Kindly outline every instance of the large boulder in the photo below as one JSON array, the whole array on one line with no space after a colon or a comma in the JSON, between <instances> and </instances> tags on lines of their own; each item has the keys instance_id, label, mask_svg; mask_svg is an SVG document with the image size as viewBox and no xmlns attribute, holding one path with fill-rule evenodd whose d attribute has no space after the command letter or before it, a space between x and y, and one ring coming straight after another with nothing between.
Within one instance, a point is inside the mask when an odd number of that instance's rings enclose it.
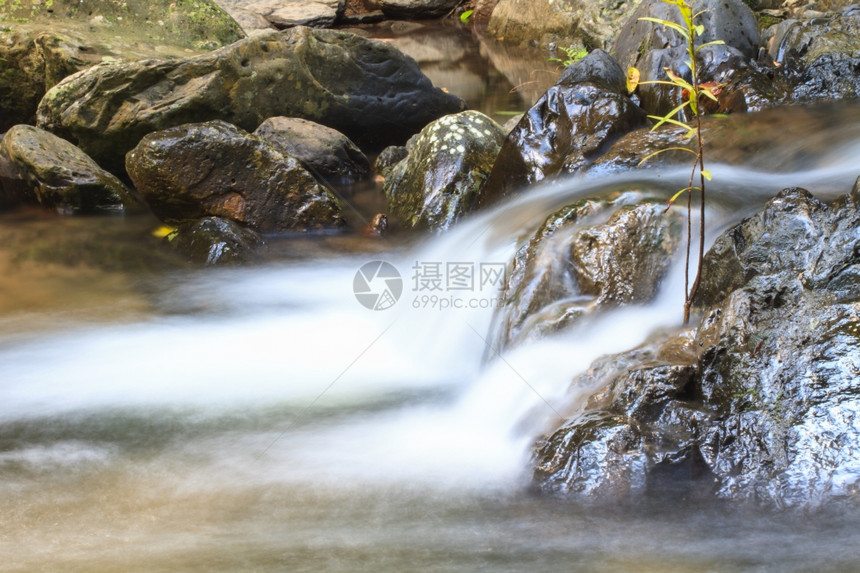
<instances>
[{"instance_id":1,"label":"large boulder","mask_svg":"<svg viewBox=\"0 0 860 573\"><path fill-rule=\"evenodd\" d=\"M681 103L679 90L673 86L645 82L667 81L666 68L690 81L686 40L676 31L666 25L642 19L648 17L683 25L679 10L675 5L658 0L643 0L621 30L610 51L624 70L634 66L639 70L641 82L638 91L643 107L652 114L663 115ZM697 56L700 82L715 81L724 83L734 71L742 67L757 56L760 39L755 15L742 0L701 0L696 2L695 8L699 15L694 21L704 27L704 32L695 39L697 47L716 40L724 41L724 45L705 47Z\"/></svg>"},{"instance_id":2,"label":"large boulder","mask_svg":"<svg viewBox=\"0 0 860 573\"><path fill-rule=\"evenodd\" d=\"M285 154L294 157L323 184L342 183L348 184L361 180L369 174L370 166L367 158L356 145L340 132L313 122L297 118L276 117L267 119L253 133L266 139Z\"/></svg>"},{"instance_id":3,"label":"large boulder","mask_svg":"<svg viewBox=\"0 0 860 573\"><path fill-rule=\"evenodd\" d=\"M503 130L493 120L478 112L467 111L436 120L409 141L406 146L406 157L383 171L385 178L383 189L389 203L390 212L406 227L444 230L470 211L479 200L483 184L492 167L505 136Z\"/></svg>"},{"instance_id":4,"label":"large boulder","mask_svg":"<svg viewBox=\"0 0 860 573\"><path fill-rule=\"evenodd\" d=\"M494 348L502 348L537 339L570 326L584 318L605 310L625 305L649 302L656 295L661 280L670 267L680 237L681 217L677 209L665 213L665 204L650 202L624 206L632 198L628 195L616 205L614 201L586 199L565 207L550 215L528 240L519 247L511 262L501 297L502 302L493 319Z\"/></svg>"},{"instance_id":5,"label":"large boulder","mask_svg":"<svg viewBox=\"0 0 860 573\"><path fill-rule=\"evenodd\" d=\"M636 7L640 0L631 0L622 2L603 0L500 0L492 12L487 31L495 37L502 37L505 41L514 43L535 42L568 42L582 40L590 47L604 49L608 48L614 40L622 23Z\"/></svg>"},{"instance_id":6,"label":"large boulder","mask_svg":"<svg viewBox=\"0 0 860 573\"><path fill-rule=\"evenodd\" d=\"M68 75L102 61L132 61L145 58L186 57L231 43L244 35L236 23L211 0L189 2L129 0L122 2L98 2L90 0L20 0L15 2L0 2L0 21L15 22L9 26L0 26L0 132L18 123L35 123L36 107L46 91Z\"/></svg>"},{"instance_id":7,"label":"large boulder","mask_svg":"<svg viewBox=\"0 0 860 573\"><path fill-rule=\"evenodd\" d=\"M340 227L344 224L339 204L330 191L320 185L294 158L284 155L269 142L222 121L216 120L208 123L182 125L147 135L126 157L127 171L145 202L159 218L168 223L175 224L211 216L226 218L263 233L313 230Z\"/></svg>"},{"instance_id":8,"label":"large boulder","mask_svg":"<svg viewBox=\"0 0 860 573\"><path fill-rule=\"evenodd\" d=\"M852 192L827 206L802 189L786 189L767 204L762 212L722 234L707 255L695 310L703 317L697 327L627 353L602 359L573 383L596 390L584 410L546 438L536 453L536 480L542 489L576 496L604 491L612 497L636 495L654 488L692 488L723 499L758 502L770 507L806 509L860 504L860 375L860 258L860 180Z\"/></svg>"},{"instance_id":9,"label":"large boulder","mask_svg":"<svg viewBox=\"0 0 860 573\"><path fill-rule=\"evenodd\" d=\"M9 205L19 203L32 204L56 210L62 213L119 212L140 207L140 203L126 186L115 177L98 166L90 157L70 143L48 132L29 125L18 125L13 127L4 135L0 144L0 163L4 164L0 178L0 204Z\"/></svg>"},{"instance_id":10,"label":"large boulder","mask_svg":"<svg viewBox=\"0 0 860 573\"><path fill-rule=\"evenodd\" d=\"M147 133L186 123L222 119L251 132L266 118L278 116L301 117L339 130L360 145L382 145L404 141L434 119L462 109L463 101L432 86L413 61L388 45L343 32L297 27L280 32L264 32L210 53L182 60L151 60L128 64L103 64L71 76L48 92L38 108L38 124L76 143L110 170L122 171L124 155Z\"/></svg>"},{"instance_id":11,"label":"large boulder","mask_svg":"<svg viewBox=\"0 0 860 573\"><path fill-rule=\"evenodd\" d=\"M577 173L585 169L615 140L631 130L644 126L647 122L646 114L626 95L626 75L612 58L604 51L596 50L567 68L560 78L523 117L507 137L491 174L482 193L481 204L485 205L511 195L530 185L546 180L551 181L558 176Z\"/></svg>"}]
</instances>

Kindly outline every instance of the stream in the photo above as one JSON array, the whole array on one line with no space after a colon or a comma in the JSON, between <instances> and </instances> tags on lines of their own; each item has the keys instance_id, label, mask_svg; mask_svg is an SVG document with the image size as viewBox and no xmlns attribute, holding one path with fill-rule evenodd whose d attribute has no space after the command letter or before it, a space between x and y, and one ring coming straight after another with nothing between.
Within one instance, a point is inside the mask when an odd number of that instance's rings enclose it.
<instances>
[{"instance_id":1,"label":"stream","mask_svg":"<svg viewBox=\"0 0 860 573\"><path fill-rule=\"evenodd\" d=\"M61 218L31 211L0 214L0 571L393 571L605 571L609 572L844 571L860 569L860 514L800 516L696 500L661 498L630 504L593 506L534 495L529 486L528 460L533 441L559 421L558 414L584 398L567 393L571 379L600 355L632 348L660 328L679 326L683 272L677 264L653 304L607 312L586 325L498 354L488 342L499 277L517 246L553 210L580 196L628 193L631 201L644 196L668 197L685 182L689 170L669 168L571 179L540 188L466 220L443 236L381 241L346 237L282 238L265 263L230 269L191 268L162 259L150 218ZM808 140L782 138L794 123L801 131L811 115L786 109L776 125L761 127L764 150L741 165L714 165L709 237L750 214L784 186L804 186L823 200L848 192L860 172L860 109L841 105L810 112L822 129ZM370 311L355 294L363 280L374 294L388 290L393 299ZM474 280L456 282L448 269L455 267ZM379 277L379 260L397 272Z\"/></svg>"}]
</instances>

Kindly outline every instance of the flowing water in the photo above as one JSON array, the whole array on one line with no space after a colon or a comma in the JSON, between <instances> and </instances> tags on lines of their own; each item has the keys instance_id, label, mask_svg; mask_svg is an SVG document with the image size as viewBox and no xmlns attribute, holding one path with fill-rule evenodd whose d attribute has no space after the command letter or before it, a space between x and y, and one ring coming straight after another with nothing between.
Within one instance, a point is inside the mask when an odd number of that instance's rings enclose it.
<instances>
[{"instance_id":1,"label":"flowing water","mask_svg":"<svg viewBox=\"0 0 860 573\"><path fill-rule=\"evenodd\" d=\"M797 516L677 499L646 500L640 504L596 507L535 496L529 489L529 446L576 397L566 394L571 378L599 355L633 347L661 326L679 325L681 271L672 272L655 304L607 313L587 326L497 355L486 341L497 294L493 273L547 213L579 196L615 193L668 196L683 183L685 170L668 169L565 181L536 191L462 223L446 235L404 245L341 239L285 240L275 261L237 269L188 269L160 260L161 246L147 237L153 221L136 219L61 219L34 213L6 214L0 227L0 571L847 571L860 569L858 516ZM775 142L767 149L767 171L751 157L747 167L715 165L711 237L787 185L805 186L824 199L849 191L860 170L860 129L856 108L837 108L814 150L802 141ZM398 302L386 310L368 310L354 297L357 270L375 259L392 263L403 280ZM441 291L431 290L434 269L448 270L448 265L474 273L474 283L443 282ZM801 171L774 157L804 158ZM139 264L127 262L140 251L147 253ZM80 250L97 251L92 262Z\"/></svg>"}]
</instances>

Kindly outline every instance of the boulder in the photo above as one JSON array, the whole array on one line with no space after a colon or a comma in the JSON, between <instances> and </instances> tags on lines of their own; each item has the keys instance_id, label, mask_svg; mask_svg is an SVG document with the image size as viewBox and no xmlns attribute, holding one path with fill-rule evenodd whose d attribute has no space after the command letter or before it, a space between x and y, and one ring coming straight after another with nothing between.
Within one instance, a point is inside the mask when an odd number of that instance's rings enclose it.
<instances>
[{"instance_id":1,"label":"boulder","mask_svg":"<svg viewBox=\"0 0 860 573\"><path fill-rule=\"evenodd\" d=\"M576 496L604 492L610 496L639 495L652 489L690 489L723 499L757 503L774 508L815 509L825 507L856 507L860 500L860 468L856 453L860 448L860 241L860 179L852 192L827 206L802 189L786 189L766 205L764 210L721 235L707 254L695 307L702 318L696 327L629 352L602 359L573 383L595 389L588 404L541 443L535 459L537 484L546 491Z\"/></svg>"},{"instance_id":2,"label":"boulder","mask_svg":"<svg viewBox=\"0 0 860 573\"><path fill-rule=\"evenodd\" d=\"M37 106L47 90L68 75L92 65L94 62L81 42L65 34L49 33L42 30L23 27L0 33L0 109L0 132L6 131L14 125L26 123L34 124Z\"/></svg>"},{"instance_id":3,"label":"boulder","mask_svg":"<svg viewBox=\"0 0 860 573\"><path fill-rule=\"evenodd\" d=\"M441 17L450 13L462 2L459 0L378 0L381 9L387 18L411 19Z\"/></svg>"},{"instance_id":4,"label":"boulder","mask_svg":"<svg viewBox=\"0 0 860 573\"><path fill-rule=\"evenodd\" d=\"M646 115L626 94L626 75L612 58L604 51L596 50L567 68L555 86L551 87L525 115L507 137L481 196L482 206L514 194L530 185L544 181L551 181L559 175L573 174L585 169L620 136L647 123Z\"/></svg>"},{"instance_id":5,"label":"boulder","mask_svg":"<svg viewBox=\"0 0 860 573\"><path fill-rule=\"evenodd\" d=\"M444 230L470 211L478 199L483 184L492 167L504 139L504 132L493 120L478 112L468 111L442 118L432 123L407 142L405 158L385 171L383 190L389 203L390 211L405 227Z\"/></svg>"},{"instance_id":6,"label":"boulder","mask_svg":"<svg viewBox=\"0 0 860 573\"><path fill-rule=\"evenodd\" d=\"M173 233L166 238L172 247L193 263L209 265L223 265L238 264L253 261L259 257L259 253L266 245L264 239L257 233L230 220L217 217L207 217L202 219L183 224Z\"/></svg>"},{"instance_id":7,"label":"boulder","mask_svg":"<svg viewBox=\"0 0 860 573\"><path fill-rule=\"evenodd\" d=\"M11 205L16 203L35 204L64 213L118 212L139 208L140 204L128 188L114 176L100 168L90 157L70 143L48 132L29 125L16 125L7 132L0 143L2 197L0 204Z\"/></svg>"},{"instance_id":8,"label":"boulder","mask_svg":"<svg viewBox=\"0 0 860 573\"><path fill-rule=\"evenodd\" d=\"M673 254L679 243L682 217L676 209L665 213L665 204L650 202L624 206L632 197L627 196L616 204L607 200L585 199L565 207L550 215L528 240L519 247L511 262L501 297L502 302L493 319L493 346L500 349L536 339L570 326L583 318L611 308L650 301L656 296L660 282L673 261Z\"/></svg>"},{"instance_id":9,"label":"boulder","mask_svg":"<svg viewBox=\"0 0 860 573\"><path fill-rule=\"evenodd\" d=\"M641 19L649 17L681 24L683 20L676 6L659 0L644 0L624 25L610 51L624 70L635 66L640 72L640 85L638 91L642 106L650 113L662 116L681 103L678 89L673 86L644 83L667 80L666 68L690 81L690 70L685 62L689 59L685 39L676 31L664 25ZM755 15L742 0L701 0L696 3L696 10L701 14L694 22L704 26L704 33L696 38L697 47L715 40L724 41L724 45L706 47L698 56L700 82L716 81L725 82L731 73L757 56L760 39Z\"/></svg>"},{"instance_id":10,"label":"boulder","mask_svg":"<svg viewBox=\"0 0 860 573\"><path fill-rule=\"evenodd\" d=\"M266 140L219 120L205 123L187 124L148 134L128 155L126 161L127 171L144 200L156 216L171 225L211 216L229 219L263 233L318 230L342 227L344 223L337 199L301 167L297 160L282 153Z\"/></svg>"},{"instance_id":11,"label":"boulder","mask_svg":"<svg viewBox=\"0 0 860 573\"><path fill-rule=\"evenodd\" d=\"M0 21L14 21L13 27L0 26L0 132L18 123L34 124L37 106L46 91L68 75L103 61L132 61L145 58L185 57L231 43L244 35L236 23L211 0L190 2L129 0L122 2L98 2L91 0L18 0L14 2L0 2Z\"/></svg>"},{"instance_id":12,"label":"boulder","mask_svg":"<svg viewBox=\"0 0 860 573\"><path fill-rule=\"evenodd\" d=\"M777 26L768 43L769 55L781 64L792 80L791 99L798 102L829 101L847 99L857 99L860 87L860 11L856 6L827 18L818 18L802 20L787 20Z\"/></svg>"},{"instance_id":13,"label":"boulder","mask_svg":"<svg viewBox=\"0 0 860 573\"><path fill-rule=\"evenodd\" d=\"M287 28L295 26L330 27L334 25L344 13L346 1L342 0L220 0L220 4L231 14L241 12L258 15L277 28Z\"/></svg>"},{"instance_id":14,"label":"boulder","mask_svg":"<svg viewBox=\"0 0 860 573\"><path fill-rule=\"evenodd\" d=\"M303 166L323 184L341 183L346 184L357 182L368 175L370 168L369 161L359 148L345 136L336 130L299 118L276 117L267 119L255 130L254 134L266 139L283 153L299 160Z\"/></svg>"},{"instance_id":15,"label":"boulder","mask_svg":"<svg viewBox=\"0 0 860 573\"><path fill-rule=\"evenodd\" d=\"M49 91L41 102L37 115L39 125L76 143L109 170L122 172L124 154L135 146L145 134L177 125L221 119L252 132L266 118L278 116L301 117L336 129L360 145L381 146L404 141L434 119L463 108L462 100L433 87L414 62L388 45L343 32L297 27L280 32L266 31L210 53L182 60L152 60L126 64L101 64L68 78Z\"/></svg>"},{"instance_id":16,"label":"boulder","mask_svg":"<svg viewBox=\"0 0 860 573\"><path fill-rule=\"evenodd\" d=\"M563 43L579 41L584 41L589 48L607 49L614 40L622 24L639 3L639 0L634 0L627 2L614 2L605 0L500 0L492 12L488 27L488 33L495 37L502 37L506 42L521 43L539 42L543 44L553 42Z\"/></svg>"}]
</instances>

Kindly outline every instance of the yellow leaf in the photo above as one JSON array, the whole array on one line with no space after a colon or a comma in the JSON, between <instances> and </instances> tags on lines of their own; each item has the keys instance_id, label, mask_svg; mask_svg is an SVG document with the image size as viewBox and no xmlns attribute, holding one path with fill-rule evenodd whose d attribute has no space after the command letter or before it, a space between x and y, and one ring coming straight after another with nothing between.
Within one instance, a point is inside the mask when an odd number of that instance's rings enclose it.
<instances>
[{"instance_id":1,"label":"yellow leaf","mask_svg":"<svg viewBox=\"0 0 860 573\"><path fill-rule=\"evenodd\" d=\"M172 227L164 225L159 227L151 232L152 236L159 238L163 238L168 236L176 231L176 229Z\"/></svg>"},{"instance_id":2,"label":"yellow leaf","mask_svg":"<svg viewBox=\"0 0 860 573\"><path fill-rule=\"evenodd\" d=\"M704 178L709 181L710 181L713 179L709 170L702 170L701 173Z\"/></svg>"},{"instance_id":3,"label":"yellow leaf","mask_svg":"<svg viewBox=\"0 0 860 573\"><path fill-rule=\"evenodd\" d=\"M638 69L634 67L629 67L627 75L627 87L628 93L633 93L636 89L639 83L640 77L640 73Z\"/></svg>"}]
</instances>

